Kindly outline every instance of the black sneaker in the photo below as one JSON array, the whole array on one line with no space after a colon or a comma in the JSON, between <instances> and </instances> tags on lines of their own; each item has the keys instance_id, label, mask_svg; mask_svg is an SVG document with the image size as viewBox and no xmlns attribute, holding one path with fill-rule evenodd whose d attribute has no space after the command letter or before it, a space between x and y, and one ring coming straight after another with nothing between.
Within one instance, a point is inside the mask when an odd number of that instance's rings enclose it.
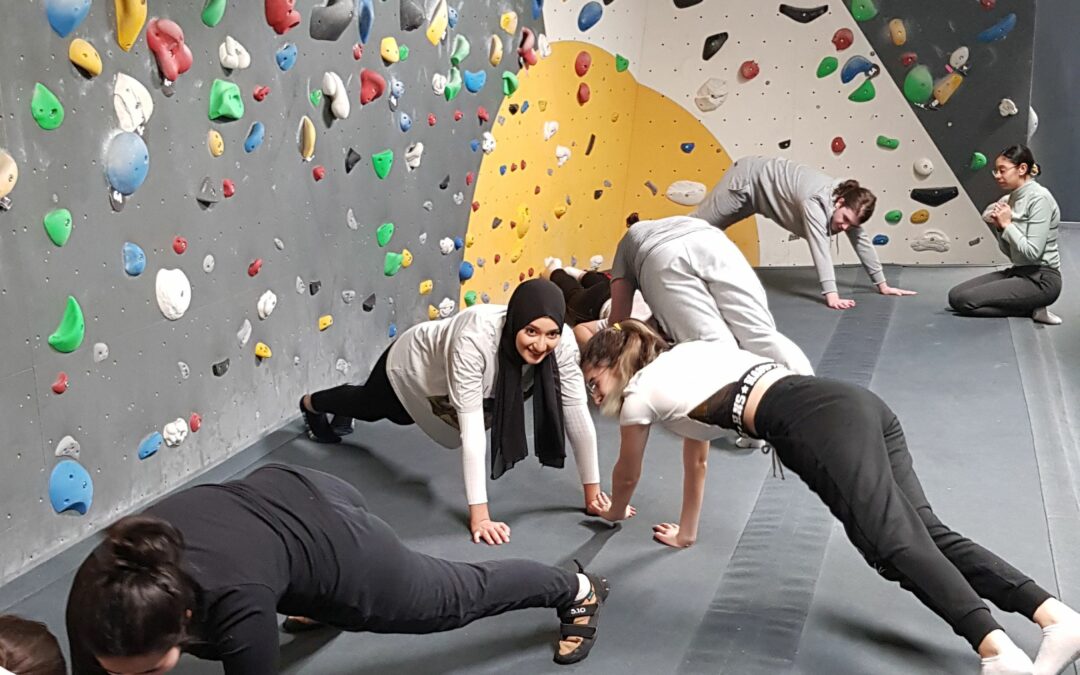
<instances>
[{"instance_id":1,"label":"black sneaker","mask_svg":"<svg viewBox=\"0 0 1080 675\"><path fill-rule=\"evenodd\" d=\"M344 437L353 433L354 429L354 422L353 418L343 415L335 415L331 420L330 425L333 433L340 437Z\"/></svg>"},{"instance_id":2,"label":"black sneaker","mask_svg":"<svg viewBox=\"0 0 1080 675\"><path fill-rule=\"evenodd\" d=\"M332 444L341 443L341 438L333 430L324 413L311 413L304 405L302 396L299 406L306 424L309 438L315 442Z\"/></svg>"}]
</instances>

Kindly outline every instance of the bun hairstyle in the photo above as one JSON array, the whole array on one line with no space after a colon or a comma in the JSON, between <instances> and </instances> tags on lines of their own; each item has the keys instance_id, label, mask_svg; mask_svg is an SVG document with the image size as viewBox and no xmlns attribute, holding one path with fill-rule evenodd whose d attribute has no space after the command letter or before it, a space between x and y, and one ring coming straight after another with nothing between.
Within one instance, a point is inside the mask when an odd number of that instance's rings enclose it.
<instances>
[{"instance_id":1,"label":"bun hairstyle","mask_svg":"<svg viewBox=\"0 0 1080 675\"><path fill-rule=\"evenodd\" d=\"M1030 148L1022 144L1014 144L1002 151L999 155L1018 167L1022 164L1026 164L1028 168L1027 175L1034 177L1041 175L1041 167L1036 161Z\"/></svg>"},{"instance_id":2,"label":"bun hairstyle","mask_svg":"<svg viewBox=\"0 0 1080 675\"><path fill-rule=\"evenodd\" d=\"M833 201L843 199L844 205L853 209L858 215L859 223L865 223L872 217L876 204L876 197L869 189L862 187L854 178L842 182L833 191Z\"/></svg>"},{"instance_id":3,"label":"bun hairstyle","mask_svg":"<svg viewBox=\"0 0 1080 675\"><path fill-rule=\"evenodd\" d=\"M68 604L68 630L78 637L94 656L128 657L162 653L186 641L189 611L195 610L196 585L182 567L184 543L181 533L167 521L145 516L129 516L118 521L105 530L105 539L86 560L76 576Z\"/></svg>"},{"instance_id":4,"label":"bun hairstyle","mask_svg":"<svg viewBox=\"0 0 1080 675\"><path fill-rule=\"evenodd\" d=\"M615 389L606 397L602 407L604 414L613 415L619 412L622 402L622 393L632 376L669 348L667 342L655 331L643 322L633 319L628 319L597 332L587 343L581 355L581 368L609 368L616 383Z\"/></svg>"},{"instance_id":5,"label":"bun hairstyle","mask_svg":"<svg viewBox=\"0 0 1080 675\"><path fill-rule=\"evenodd\" d=\"M0 620L0 667L17 675L66 675L67 669L64 657L57 640L44 624L8 615L1 615Z\"/></svg>"}]
</instances>

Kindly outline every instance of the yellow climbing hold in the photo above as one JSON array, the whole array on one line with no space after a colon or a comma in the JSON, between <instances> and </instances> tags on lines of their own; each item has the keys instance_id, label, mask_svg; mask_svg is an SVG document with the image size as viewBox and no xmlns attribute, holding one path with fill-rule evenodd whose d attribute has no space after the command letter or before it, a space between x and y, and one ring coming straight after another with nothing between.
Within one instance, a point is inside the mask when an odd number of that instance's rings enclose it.
<instances>
[{"instance_id":1,"label":"yellow climbing hold","mask_svg":"<svg viewBox=\"0 0 1080 675\"><path fill-rule=\"evenodd\" d=\"M216 158L221 156L224 152L224 141L222 135L216 130L210 130L208 133L207 140L208 148L211 155Z\"/></svg>"},{"instance_id":2,"label":"yellow climbing hold","mask_svg":"<svg viewBox=\"0 0 1080 675\"><path fill-rule=\"evenodd\" d=\"M905 44L907 40L906 27L903 20L899 18L894 18L888 23L889 30L892 41L895 46L901 46Z\"/></svg>"},{"instance_id":3,"label":"yellow climbing hold","mask_svg":"<svg viewBox=\"0 0 1080 675\"><path fill-rule=\"evenodd\" d=\"M911 214L910 219L911 223L916 224L922 224L927 222L930 218L930 214L928 210L924 209L920 209Z\"/></svg>"},{"instance_id":4,"label":"yellow climbing hold","mask_svg":"<svg viewBox=\"0 0 1080 675\"><path fill-rule=\"evenodd\" d=\"M503 57L503 46L502 41L498 35L493 34L490 38L489 43L489 61L492 66L496 67L500 64Z\"/></svg>"},{"instance_id":5,"label":"yellow climbing hold","mask_svg":"<svg viewBox=\"0 0 1080 675\"><path fill-rule=\"evenodd\" d=\"M445 0L439 0L438 4L430 20L426 33L427 38L433 46L437 46L443 38L447 30L449 21L447 5Z\"/></svg>"},{"instance_id":6,"label":"yellow climbing hold","mask_svg":"<svg viewBox=\"0 0 1080 675\"><path fill-rule=\"evenodd\" d=\"M565 215L567 211L567 207L561 204L554 208L554 214L557 218L561 219Z\"/></svg>"},{"instance_id":7,"label":"yellow climbing hold","mask_svg":"<svg viewBox=\"0 0 1080 675\"><path fill-rule=\"evenodd\" d=\"M512 263L516 263L520 259L524 252L524 242L519 242L511 253L510 260Z\"/></svg>"},{"instance_id":8,"label":"yellow climbing hold","mask_svg":"<svg viewBox=\"0 0 1080 675\"><path fill-rule=\"evenodd\" d=\"M546 111L548 103L546 100L539 100L538 102L538 106L541 112L542 112Z\"/></svg>"},{"instance_id":9,"label":"yellow climbing hold","mask_svg":"<svg viewBox=\"0 0 1080 675\"><path fill-rule=\"evenodd\" d=\"M422 295L426 295L430 293L433 289L433 281L429 279L420 282L419 287L419 293Z\"/></svg>"},{"instance_id":10,"label":"yellow climbing hold","mask_svg":"<svg viewBox=\"0 0 1080 675\"><path fill-rule=\"evenodd\" d=\"M525 237L531 225L531 217L529 207L524 204L520 204L517 209L516 219L517 227L517 235L519 239Z\"/></svg>"},{"instance_id":11,"label":"yellow climbing hold","mask_svg":"<svg viewBox=\"0 0 1080 675\"><path fill-rule=\"evenodd\" d=\"M332 315L324 315L319 317L318 322L318 327L320 332L326 330L333 325L333 319Z\"/></svg>"},{"instance_id":12,"label":"yellow climbing hold","mask_svg":"<svg viewBox=\"0 0 1080 675\"><path fill-rule=\"evenodd\" d=\"M130 51L138 37L145 23L147 16L147 0L115 0L115 5L117 28L117 40L120 47L125 51Z\"/></svg>"},{"instance_id":13,"label":"yellow climbing hold","mask_svg":"<svg viewBox=\"0 0 1080 675\"><path fill-rule=\"evenodd\" d=\"M402 267L407 268L412 264L413 260L413 256L408 249L403 249L402 254Z\"/></svg>"},{"instance_id":14,"label":"yellow climbing hold","mask_svg":"<svg viewBox=\"0 0 1080 675\"><path fill-rule=\"evenodd\" d=\"M429 320L435 320L441 317L440 316L438 308L433 305L429 304L428 309L428 316Z\"/></svg>"},{"instance_id":15,"label":"yellow climbing hold","mask_svg":"<svg viewBox=\"0 0 1080 675\"><path fill-rule=\"evenodd\" d=\"M469 233L465 239L465 246L470 249L475 243L475 234Z\"/></svg>"},{"instance_id":16,"label":"yellow climbing hold","mask_svg":"<svg viewBox=\"0 0 1080 675\"><path fill-rule=\"evenodd\" d=\"M383 38L380 44L380 54L384 62L387 64L397 63L400 59L400 50L396 39L392 36L388 36Z\"/></svg>"},{"instance_id":17,"label":"yellow climbing hold","mask_svg":"<svg viewBox=\"0 0 1080 675\"><path fill-rule=\"evenodd\" d=\"M963 77L955 72L947 75L939 81L934 88L933 92L935 101L939 105L945 105L963 82Z\"/></svg>"},{"instance_id":18,"label":"yellow climbing hold","mask_svg":"<svg viewBox=\"0 0 1080 675\"><path fill-rule=\"evenodd\" d=\"M305 115L302 119L299 133L300 139L300 152L304 161L309 161L314 157L317 137L315 125L309 117Z\"/></svg>"},{"instance_id":19,"label":"yellow climbing hold","mask_svg":"<svg viewBox=\"0 0 1080 675\"><path fill-rule=\"evenodd\" d=\"M506 32L512 35L516 32L518 21L518 17L515 11L508 11L501 15L500 20L500 27Z\"/></svg>"},{"instance_id":20,"label":"yellow climbing hold","mask_svg":"<svg viewBox=\"0 0 1080 675\"><path fill-rule=\"evenodd\" d=\"M69 58L72 63L92 77L94 77L101 74L103 67L102 60L99 53L90 43L83 39L79 38L73 40L69 48Z\"/></svg>"},{"instance_id":21,"label":"yellow climbing hold","mask_svg":"<svg viewBox=\"0 0 1080 675\"><path fill-rule=\"evenodd\" d=\"M262 359L266 359L271 358L272 352L269 346L262 342L257 342L255 346L255 354L258 358Z\"/></svg>"}]
</instances>

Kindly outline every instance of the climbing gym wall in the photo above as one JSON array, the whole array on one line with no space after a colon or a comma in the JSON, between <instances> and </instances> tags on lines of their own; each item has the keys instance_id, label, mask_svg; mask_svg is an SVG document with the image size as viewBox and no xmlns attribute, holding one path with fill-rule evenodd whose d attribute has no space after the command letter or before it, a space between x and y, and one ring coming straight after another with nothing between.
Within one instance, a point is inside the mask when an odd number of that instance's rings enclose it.
<instances>
[{"instance_id":1,"label":"climbing gym wall","mask_svg":"<svg viewBox=\"0 0 1080 675\"><path fill-rule=\"evenodd\" d=\"M293 418L302 392L363 378L398 328L456 311L468 218L485 139L502 101L503 73L515 77L520 30L499 27L502 11L532 20L535 3L396 0L329 0L325 2L189 0L33 0L6 5L0 64L0 404L3 416L0 583L119 516L153 499ZM508 54L498 69L489 60L493 34Z\"/></svg>"}]
</instances>

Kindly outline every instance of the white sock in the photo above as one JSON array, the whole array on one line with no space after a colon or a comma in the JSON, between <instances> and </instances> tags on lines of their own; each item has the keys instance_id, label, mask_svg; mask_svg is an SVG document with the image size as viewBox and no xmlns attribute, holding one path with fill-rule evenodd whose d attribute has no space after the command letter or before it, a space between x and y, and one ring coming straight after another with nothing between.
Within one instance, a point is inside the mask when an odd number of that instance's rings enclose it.
<instances>
[{"instance_id":1,"label":"white sock","mask_svg":"<svg viewBox=\"0 0 1080 675\"><path fill-rule=\"evenodd\" d=\"M592 588L591 582L585 574L577 573L577 577L579 586L577 593L574 599L575 602L579 602L585 599L588 595Z\"/></svg>"},{"instance_id":2,"label":"white sock","mask_svg":"<svg viewBox=\"0 0 1080 675\"><path fill-rule=\"evenodd\" d=\"M1034 672L1038 675L1058 675L1080 657L1080 616L1043 629L1043 636L1036 659Z\"/></svg>"},{"instance_id":3,"label":"white sock","mask_svg":"<svg viewBox=\"0 0 1080 675\"><path fill-rule=\"evenodd\" d=\"M559 258L553 257L546 257L544 260L545 267L549 272L559 268L563 268L562 262Z\"/></svg>"},{"instance_id":4,"label":"white sock","mask_svg":"<svg viewBox=\"0 0 1080 675\"><path fill-rule=\"evenodd\" d=\"M981 675L1032 675L1035 671L1031 659L1018 647L1010 642L997 656L981 659Z\"/></svg>"},{"instance_id":5,"label":"white sock","mask_svg":"<svg viewBox=\"0 0 1080 675\"><path fill-rule=\"evenodd\" d=\"M767 441L761 439L757 439L746 436L739 436L736 440L736 446L740 448L752 448L759 449L767 445Z\"/></svg>"},{"instance_id":6,"label":"white sock","mask_svg":"<svg viewBox=\"0 0 1080 675\"><path fill-rule=\"evenodd\" d=\"M569 275L576 280L580 280L584 275L585 271L575 267L571 266L564 266L562 269Z\"/></svg>"},{"instance_id":7,"label":"white sock","mask_svg":"<svg viewBox=\"0 0 1080 675\"><path fill-rule=\"evenodd\" d=\"M1046 307L1035 309L1032 315L1032 319L1037 322L1049 325L1060 325L1062 322L1062 318L1053 313Z\"/></svg>"}]
</instances>

